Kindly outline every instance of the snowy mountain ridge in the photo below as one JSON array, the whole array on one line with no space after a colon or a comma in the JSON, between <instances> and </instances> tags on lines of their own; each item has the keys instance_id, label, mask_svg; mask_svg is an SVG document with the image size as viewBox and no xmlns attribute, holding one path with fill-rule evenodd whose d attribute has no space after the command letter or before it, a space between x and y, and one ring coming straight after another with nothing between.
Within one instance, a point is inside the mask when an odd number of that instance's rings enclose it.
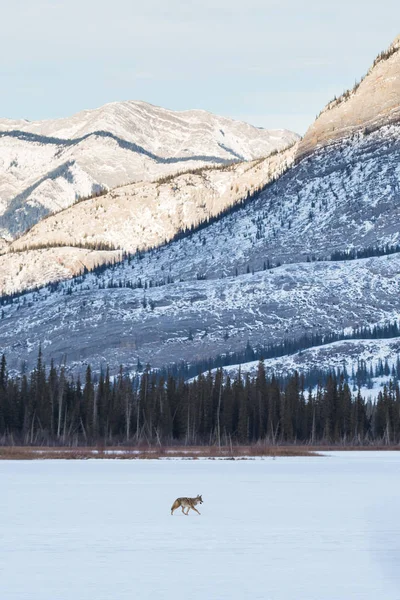
<instances>
[{"instance_id":1,"label":"snowy mountain ridge","mask_svg":"<svg viewBox=\"0 0 400 600\"><path fill-rule=\"evenodd\" d=\"M284 148L298 140L299 136L285 130L265 130L243 123L197 110L178 112L160 108L143 102L126 101L108 104L98 109L84 111L69 118L34 122L0 119L0 237L10 240L48 214L70 206L77 198L90 195L94 192L141 180L147 181L188 168L200 167L209 164L221 164L241 160L252 160Z\"/></svg>"},{"instance_id":2,"label":"snowy mountain ridge","mask_svg":"<svg viewBox=\"0 0 400 600\"><path fill-rule=\"evenodd\" d=\"M280 142L283 135L288 135L291 142L300 137L284 129L267 130L228 118L215 115L204 110L173 111L141 101L110 102L97 109L85 110L66 118L41 121L15 121L7 119L0 119L0 131L9 135L25 134L27 138L35 136L52 139L56 142L63 141L70 145L90 135L105 132L128 143L132 143L161 159L171 159L177 157L204 155L226 158L221 152L222 146L226 146L226 151L243 160L249 160L267 152L266 143L270 143L269 151L275 149L275 142Z\"/></svg>"}]
</instances>

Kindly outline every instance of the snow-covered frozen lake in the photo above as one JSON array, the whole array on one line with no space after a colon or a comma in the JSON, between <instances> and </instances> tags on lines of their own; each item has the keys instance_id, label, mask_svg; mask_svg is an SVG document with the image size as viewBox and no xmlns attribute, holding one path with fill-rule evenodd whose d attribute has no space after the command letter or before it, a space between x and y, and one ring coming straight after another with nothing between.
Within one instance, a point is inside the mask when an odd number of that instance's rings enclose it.
<instances>
[{"instance_id":1,"label":"snow-covered frozen lake","mask_svg":"<svg viewBox=\"0 0 400 600\"><path fill-rule=\"evenodd\" d=\"M285 458L245 461L194 461L178 460L0 461L0 600L80 600L187 599L218 600L222 599L305 600L400 600L400 452L336 452L320 458ZM201 517L191 511L188 517L177 511L171 518L170 507L176 496L203 494L204 504L199 507Z\"/></svg>"}]
</instances>

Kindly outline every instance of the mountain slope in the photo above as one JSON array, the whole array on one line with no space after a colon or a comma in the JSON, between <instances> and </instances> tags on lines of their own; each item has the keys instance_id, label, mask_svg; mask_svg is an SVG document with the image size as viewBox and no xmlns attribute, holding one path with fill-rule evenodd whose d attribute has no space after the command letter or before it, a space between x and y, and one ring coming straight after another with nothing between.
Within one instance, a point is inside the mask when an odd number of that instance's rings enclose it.
<instances>
[{"instance_id":1,"label":"mountain slope","mask_svg":"<svg viewBox=\"0 0 400 600\"><path fill-rule=\"evenodd\" d=\"M159 250L156 263L150 253L140 263L140 278L156 279L162 276L161 269L175 279L193 279L199 275L214 278L261 270L268 264L305 261L313 257L325 260L338 251L360 250L373 246L397 245L400 241L400 126L392 124L365 136L362 132L352 139L343 140L334 147L327 147L302 160L265 189L259 196L245 207L187 238ZM250 171L239 175L242 167L235 167L236 171L228 172L211 171L206 182L200 175L183 176L172 182L158 186L151 184L138 187L122 188L106 196L82 203L42 222L11 246L15 250L43 243L114 242L126 249L154 245L171 236L177 228L195 223L236 201L238 195L262 185L268 167L254 173ZM15 279L15 266L23 259L29 280L34 279L35 266L29 259L5 254L0 257L3 279L0 285L7 292L27 287L25 278ZM135 193L136 206L142 206L141 219L135 220L130 193ZM227 186L227 194L216 192L218 185ZM37 270L37 281L47 282ZM233 190L228 176L232 176Z\"/></svg>"},{"instance_id":2,"label":"mountain slope","mask_svg":"<svg viewBox=\"0 0 400 600\"><path fill-rule=\"evenodd\" d=\"M285 376L296 371L303 373L316 369L323 371L334 370L341 370L345 367L349 375L352 370L356 371L358 363L365 362L368 368L372 366L375 370L379 363L387 361L391 368L397 361L400 355L400 337L379 339L355 339L338 341L300 351L290 355L264 360L266 371L269 375L275 374ZM255 375L259 361L252 361L240 365L241 373ZM224 371L232 376L239 371L239 365L224 366Z\"/></svg>"},{"instance_id":3,"label":"mountain slope","mask_svg":"<svg viewBox=\"0 0 400 600\"><path fill-rule=\"evenodd\" d=\"M120 364L133 369L138 359L156 366L182 360L193 361L225 352L243 349L248 340L252 345L301 337L305 333L332 331L340 331L344 328L399 319L400 267L400 253L391 256L343 262L322 262L287 265L267 271L215 280L178 281L167 283L168 271L164 271L164 280L143 281L137 278L139 258L108 269L100 275L91 274L59 285L55 291L48 288L22 297L12 304L3 307L4 317L0 322L1 351L6 351L10 367L16 368L22 358L33 366L40 342L46 361L53 357L57 362L65 358L77 371L83 371L86 360L96 367L107 362L115 373Z\"/></svg>"},{"instance_id":4,"label":"mountain slope","mask_svg":"<svg viewBox=\"0 0 400 600\"><path fill-rule=\"evenodd\" d=\"M381 339L359 339L339 341L303 350L294 354L265 360L264 365L267 376L272 377L272 375L286 377L297 371L306 375L312 375L316 372L341 371L345 368L350 379L350 385L356 390L360 384L362 397L375 399L384 386L394 381L393 367L397 370L400 359L400 337ZM224 373L232 378L237 377L239 372L244 376L248 373L252 377L256 377L259 361L252 361L238 365L232 365L224 367ZM361 366L365 370L369 381L365 382L360 377L357 383L357 369Z\"/></svg>"},{"instance_id":5,"label":"mountain slope","mask_svg":"<svg viewBox=\"0 0 400 600\"><path fill-rule=\"evenodd\" d=\"M47 214L70 206L79 197L85 196L104 188L111 188L134 181L151 180L163 175L206 164L220 164L240 160L251 160L283 148L299 139L297 135L285 130L268 131L199 110L176 112L160 108L141 102L130 101L109 104L95 110L84 111L66 119L35 122L0 120L0 236L10 238L22 232Z\"/></svg>"},{"instance_id":6,"label":"mountain slope","mask_svg":"<svg viewBox=\"0 0 400 600\"><path fill-rule=\"evenodd\" d=\"M379 55L363 80L353 88L329 103L321 113L313 125L309 129L300 144L298 151L298 159L328 145L361 132L371 132L385 125L400 122L400 108L399 104L400 92L400 36L398 36L386 51Z\"/></svg>"},{"instance_id":7,"label":"mountain slope","mask_svg":"<svg viewBox=\"0 0 400 600\"><path fill-rule=\"evenodd\" d=\"M203 222L238 202L276 177L293 163L296 148L294 146L288 150L272 154L264 159L211 168L203 168L154 182L142 182L117 188L106 194L78 202L71 207L42 220L25 234L9 245L6 253L0 255L0 291L7 294L66 277L64 265L60 268L60 245L68 249L69 277L78 274L83 266L79 266L82 253L77 247L115 247L132 252L159 245L172 238L177 232ZM97 252L97 264L114 260L116 252ZM96 254L95 249L90 255L89 264L93 264ZM70 260L75 252L79 260ZM85 267L89 266L85 259Z\"/></svg>"},{"instance_id":8,"label":"mountain slope","mask_svg":"<svg viewBox=\"0 0 400 600\"><path fill-rule=\"evenodd\" d=\"M354 140L344 140L338 147L321 150L290 169L245 207L188 238L161 249L155 262L150 254L141 263L141 276L155 277L162 264L175 278L192 279L199 275L214 278L261 270L268 261L272 264L305 261L310 257L328 260L333 252L400 243L400 127L391 125L367 136L360 136Z\"/></svg>"}]
</instances>

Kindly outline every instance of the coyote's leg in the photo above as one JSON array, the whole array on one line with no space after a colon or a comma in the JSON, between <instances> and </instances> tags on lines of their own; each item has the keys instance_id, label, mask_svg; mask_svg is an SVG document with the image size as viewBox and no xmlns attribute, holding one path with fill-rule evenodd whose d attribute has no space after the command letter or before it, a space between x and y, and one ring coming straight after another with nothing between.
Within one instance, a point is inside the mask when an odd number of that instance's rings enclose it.
<instances>
[{"instance_id":1,"label":"coyote's leg","mask_svg":"<svg viewBox=\"0 0 400 600\"><path fill-rule=\"evenodd\" d=\"M188 515L190 508L191 507L188 507L186 513L184 514Z\"/></svg>"},{"instance_id":2,"label":"coyote's leg","mask_svg":"<svg viewBox=\"0 0 400 600\"><path fill-rule=\"evenodd\" d=\"M188 513L185 513L184 506L180 507L182 508L183 515L184 513L185 515Z\"/></svg>"},{"instance_id":3,"label":"coyote's leg","mask_svg":"<svg viewBox=\"0 0 400 600\"><path fill-rule=\"evenodd\" d=\"M201 514L194 506L192 507L191 507L194 511L200 515Z\"/></svg>"}]
</instances>

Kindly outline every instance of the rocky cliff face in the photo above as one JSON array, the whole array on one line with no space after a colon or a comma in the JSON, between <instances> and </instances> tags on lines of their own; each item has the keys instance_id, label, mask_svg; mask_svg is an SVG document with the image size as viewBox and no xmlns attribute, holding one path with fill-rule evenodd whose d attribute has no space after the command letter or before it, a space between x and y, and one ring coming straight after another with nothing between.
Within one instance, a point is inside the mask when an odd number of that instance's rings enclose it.
<instances>
[{"instance_id":1,"label":"rocky cliff face","mask_svg":"<svg viewBox=\"0 0 400 600\"><path fill-rule=\"evenodd\" d=\"M361 132L367 133L389 124L400 122L400 36L398 36L389 48L378 57L361 83L328 104L314 123L308 130L300 144L297 153L297 160L301 160L303 157L342 139Z\"/></svg>"}]
</instances>

